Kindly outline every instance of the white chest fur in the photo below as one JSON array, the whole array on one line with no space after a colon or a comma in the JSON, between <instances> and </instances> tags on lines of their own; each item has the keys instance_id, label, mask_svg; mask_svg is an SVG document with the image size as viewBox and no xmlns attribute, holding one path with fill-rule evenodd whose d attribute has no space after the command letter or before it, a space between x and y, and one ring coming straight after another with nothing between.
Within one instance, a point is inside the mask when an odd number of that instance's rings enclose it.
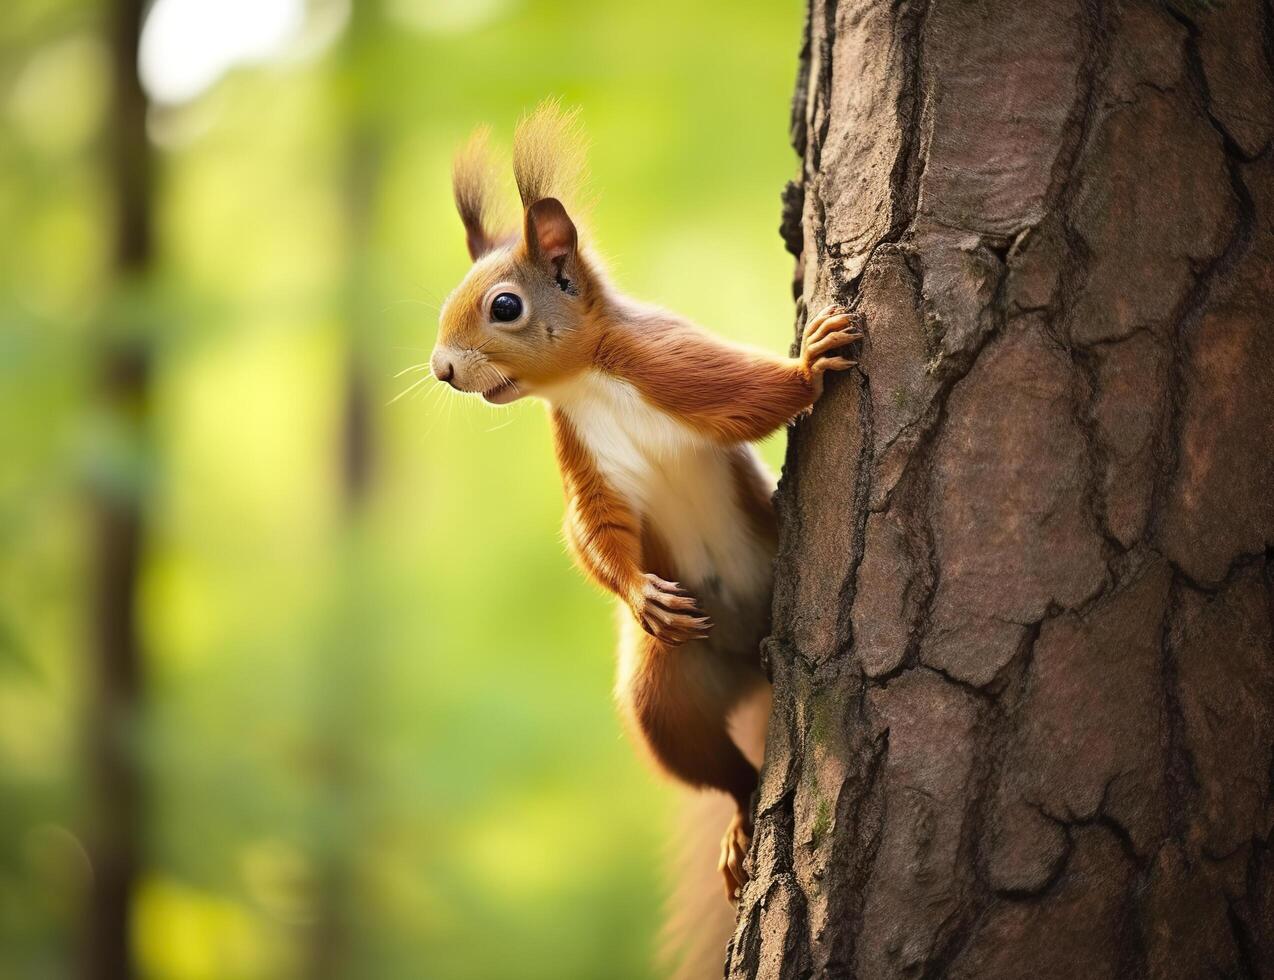
<instances>
[{"instance_id":1,"label":"white chest fur","mask_svg":"<svg viewBox=\"0 0 1274 980\"><path fill-rule=\"evenodd\" d=\"M546 393L550 401L565 414L606 480L644 520L653 526L670 550L677 574L688 587L717 589L724 600L744 604L768 593L771 554L753 532L741 505L729 455L725 449L675 418L651 405L629 382L591 371L575 381Z\"/></svg>"}]
</instances>

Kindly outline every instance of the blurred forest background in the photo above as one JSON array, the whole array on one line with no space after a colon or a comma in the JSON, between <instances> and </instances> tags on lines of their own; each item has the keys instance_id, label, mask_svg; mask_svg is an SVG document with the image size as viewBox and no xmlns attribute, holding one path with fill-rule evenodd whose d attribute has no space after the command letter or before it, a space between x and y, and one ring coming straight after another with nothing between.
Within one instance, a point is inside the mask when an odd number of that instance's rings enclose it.
<instances>
[{"instance_id":1,"label":"blurred forest background","mask_svg":"<svg viewBox=\"0 0 1274 980\"><path fill-rule=\"evenodd\" d=\"M650 977L674 818L673 794L636 759L611 708L615 611L571 566L558 536L562 497L539 404L497 410L427 384L399 400L433 343L438 305L468 266L448 182L450 154L477 122L489 121L506 144L518 115L549 94L579 106L592 142L593 228L621 286L740 339L783 350L791 339L790 264L777 233L779 189L795 169L785 132L800 30L799 1L569 0L156 0L5 0L0 18L0 741L0 977L138 977L178 980L319 977L541 978Z\"/></svg>"}]
</instances>

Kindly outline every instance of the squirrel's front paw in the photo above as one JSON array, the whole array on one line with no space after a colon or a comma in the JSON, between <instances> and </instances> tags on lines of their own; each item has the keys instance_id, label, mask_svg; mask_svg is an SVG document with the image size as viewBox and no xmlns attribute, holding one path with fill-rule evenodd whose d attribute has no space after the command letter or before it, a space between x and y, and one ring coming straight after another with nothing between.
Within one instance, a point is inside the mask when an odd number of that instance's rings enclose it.
<instances>
[{"instance_id":1,"label":"squirrel's front paw","mask_svg":"<svg viewBox=\"0 0 1274 980\"><path fill-rule=\"evenodd\" d=\"M829 370L841 371L854 366L858 362L839 355L831 356L835 352L863 338L861 315L849 312L838 306L828 306L817 315L809 320L803 333L800 356L801 365L808 373L817 399L822 390L823 376Z\"/></svg>"},{"instance_id":2,"label":"squirrel's front paw","mask_svg":"<svg viewBox=\"0 0 1274 980\"><path fill-rule=\"evenodd\" d=\"M699 607L696 600L687 593L680 584L666 581L651 573L646 573L630 604L635 617L644 630L662 642L672 645L678 645L693 639L705 639L712 624Z\"/></svg>"}]
</instances>

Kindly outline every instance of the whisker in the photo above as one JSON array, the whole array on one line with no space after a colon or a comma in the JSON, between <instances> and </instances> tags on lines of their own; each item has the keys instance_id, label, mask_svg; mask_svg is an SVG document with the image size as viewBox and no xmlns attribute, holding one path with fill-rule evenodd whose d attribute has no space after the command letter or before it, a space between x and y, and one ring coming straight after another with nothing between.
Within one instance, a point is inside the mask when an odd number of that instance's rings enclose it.
<instances>
[{"instance_id":1,"label":"whisker","mask_svg":"<svg viewBox=\"0 0 1274 980\"><path fill-rule=\"evenodd\" d=\"M434 392L442 392L443 385L442 384L420 389L411 396L413 401L417 400L423 392L427 402L430 397L436 397Z\"/></svg>"},{"instance_id":2,"label":"whisker","mask_svg":"<svg viewBox=\"0 0 1274 980\"><path fill-rule=\"evenodd\" d=\"M436 427L443 413L439 411L440 405L438 398L443 389L441 385L430 388L425 397L425 409L430 417L429 422L421 438L427 440Z\"/></svg>"},{"instance_id":3,"label":"whisker","mask_svg":"<svg viewBox=\"0 0 1274 980\"><path fill-rule=\"evenodd\" d=\"M393 405L401 399L430 380L431 376L427 375L416 380L407 388L389 401L387 405Z\"/></svg>"},{"instance_id":4,"label":"whisker","mask_svg":"<svg viewBox=\"0 0 1274 980\"><path fill-rule=\"evenodd\" d=\"M423 370L428 369L430 365L427 361L422 363L413 365L404 368L393 376L396 379L412 371Z\"/></svg>"},{"instance_id":5,"label":"whisker","mask_svg":"<svg viewBox=\"0 0 1274 980\"><path fill-rule=\"evenodd\" d=\"M426 298L435 303L440 303L438 295L422 283L417 283L416 288L420 290L426 297Z\"/></svg>"},{"instance_id":6,"label":"whisker","mask_svg":"<svg viewBox=\"0 0 1274 980\"><path fill-rule=\"evenodd\" d=\"M404 305L414 305L421 306L436 314L440 312L440 306L435 302L428 302L416 299L407 298L399 300L391 301L380 308L379 313L385 313L396 307Z\"/></svg>"}]
</instances>

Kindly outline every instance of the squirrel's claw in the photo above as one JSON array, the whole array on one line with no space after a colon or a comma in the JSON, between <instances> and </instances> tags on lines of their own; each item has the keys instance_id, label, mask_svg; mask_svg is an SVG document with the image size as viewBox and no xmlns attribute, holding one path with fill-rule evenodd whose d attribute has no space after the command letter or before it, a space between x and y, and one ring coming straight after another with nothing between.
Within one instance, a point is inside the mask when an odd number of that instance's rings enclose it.
<instances>
[{"instance_id":1,"label":"squirrel's claw","mask_svg":"<svg viewBox=\"0 0 1274 980\"><path fill-rule=\"evenodd\" d=\"M702 615L694 598L683 592L663 592L652 587L646 593L646 598L655 608L673 612L689 612L695 615Z\"/></svg>"},{"instance_id":2,"label":"squirrel's claw","mask_svg":"<svg viewBox=\"0 0 1274 980\"><path fill-rule=\"evenodd\" d=\"M658 591L680 595L688 595L687 590L679 583L666 581L652 573L646 573L644 577L649 585L654 587Z\"/></svg>"},{"instance_id":3,"label":"squirrel's claw","mask_svg":"<svg viewBox=\"0 0 1274 980\"><path fill-rule=\"evenodd\" d=\"M848 345L862 338L863 333L852 330L838 330L826 333L819 339L808 344L805 350L808 357L815 358L830 350Z\"/></svg>"},{"instance_id":4,"label":"squirrel's claw","mask_svg":"<svg viewBox=\"0 0 1274 980\"><path fill-rule=\"evenodd\" d=\"M649 573L644 576L645 583L633 605L634 614L644 630L662 642L672 645L679 645L694 639L704 639L713 625L694 598L678 583L669 582Z\"/></svg>"},{"instance_id":5,"label":"squirrel's claw","mask_svg":"<svg viewBox=\"0 0 1274 980\"><path fill-rule=\"evenodd\" d=\"M813 386L816 400L821 393L823 376L826 372L846 370L855 365L858 361L842 356L829 356L832 352L836 352L864 338L861 315L849 312L840 307L829 306L808 322L803 333L800 356L800 361Z\"/></svg>"},{"instance_id":6,"label":"squirrel's claw","mask_svg":"<svg viewBox=\"0 0 1274 980\"><path fill-rule=\"evenodd\" d=\"M680 645L691 640L706 638L712 626L711 621L705 617L693 617L683 614L652 613L640 615L639 620L645 631L662 642L673 646Z\"/></svg>"},{"instance_id":7,"label":"squirrel's claw","mask_svg":"<svg viewBox=\"0 0 1274 980\"><path fill-rule=\"evenodd\" d=\"M743 888L750 878L744 863L751 840L751 832L750 823L741 812L736 814L727 827L723 837L718 869L723 876L727 900L733 905L737 904Z\"/></svg>"},{"instance_id":8,"label":"squirrel's claw","mask_svg":"<svg viewBox=\"0 0 1274 980\"><path fill-rule=\"evenodd\" d=\"M836 305L830 305L808 320L802 334L802 346L817 340L830 332L843 330L847 328L854 332L861 332L862 319L861 315Z\"/></svg>"}]
</instances>

